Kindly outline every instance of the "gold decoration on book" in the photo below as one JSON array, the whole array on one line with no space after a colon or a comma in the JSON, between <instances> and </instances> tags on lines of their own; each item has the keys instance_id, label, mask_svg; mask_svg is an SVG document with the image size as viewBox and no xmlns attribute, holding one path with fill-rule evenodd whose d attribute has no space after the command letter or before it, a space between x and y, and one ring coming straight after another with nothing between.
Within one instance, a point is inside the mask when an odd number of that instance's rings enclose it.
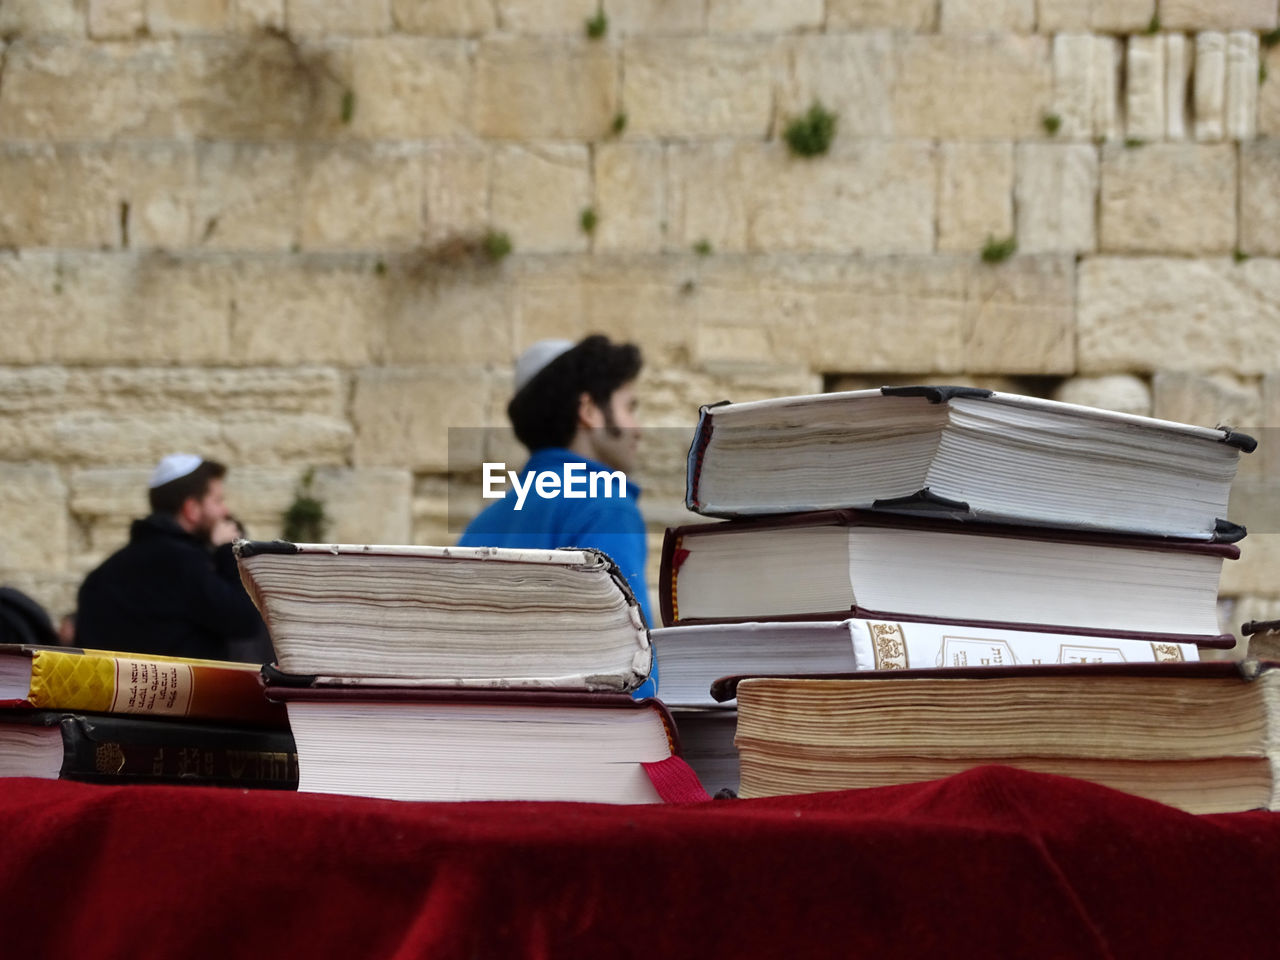
<instances>
[{"instance_id":1,"label":"gold decoration on book","mask_svg":"<svg viewBox=\"0 0 1280 960\"><path fill-rule=\"evenodd\" d=\"M909 665L905 638L900 624L889 622L876 622L868 621L867 624L873 646L876 669L906 669Z\"/></svg>"},{"instance_id":2,"label":"gold decoration on book","mask_svg":"<svg viewBox=\"0 0 1280 960\"><path fill-rule=\"evenodd\" d=\"M95 749L95 768L98 773L113 774L118 773L123 769L125 762L124 752L120 744L115 742L105 742L97 745Z\"/></svg>"},{"instance_id":3,"label":"gold decoration on book","mask_svg":"<svg viewBox=\"0 0 1280 960\"><path fill-rule=\"evenodd\" d=\"M1151 645L1153 653L1153 657L1156 662L1181 662L1185 660L1182 649L1177 643L1153 643Z\"/></svg>"}]
</instances>

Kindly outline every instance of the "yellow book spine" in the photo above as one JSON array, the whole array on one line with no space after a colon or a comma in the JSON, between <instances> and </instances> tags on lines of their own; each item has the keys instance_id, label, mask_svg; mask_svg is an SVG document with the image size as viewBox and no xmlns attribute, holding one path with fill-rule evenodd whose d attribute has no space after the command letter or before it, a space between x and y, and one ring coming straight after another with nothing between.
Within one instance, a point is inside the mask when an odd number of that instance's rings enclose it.
<instances>
[{"instance_id":1,"label":"yellow book spine","mask_svg":"<svg viewBox=\"0 0 1280 960\"><path fill-rule=\"evenodd\" d=\"M32 655L32 670L28 702L35 708L160 715L185 716L190 712L194 682L193 662L162 658L143 658L127 654L114 656L52 651L38 651Z\"/></svg>"}]
</instances>

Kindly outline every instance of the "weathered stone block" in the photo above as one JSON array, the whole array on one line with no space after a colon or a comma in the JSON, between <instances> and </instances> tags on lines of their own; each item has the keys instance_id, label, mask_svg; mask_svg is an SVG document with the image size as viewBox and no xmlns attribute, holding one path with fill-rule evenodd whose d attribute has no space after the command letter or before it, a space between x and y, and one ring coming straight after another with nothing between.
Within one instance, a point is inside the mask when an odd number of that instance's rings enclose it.
<instances>
[{"instance_id":1,"label":"weathered stone block","mask_svg":"<svg viewBox=\"0 0 1280 960\"><path fill-rule=\"evenodd\" d=\"M1134 149L1108 146L1103 148L1101 165L1100 248L1111 252L1167 252L1191 254L1217 253L1231 251L1236 244L1236 158L1234 149L1227 145L1158 144Z\"/></svg>"},{"instance_id":2,"label":"weathered stone block","mask_svg":"<svg viewBox=\"0 0 1280 960\"><path fill-rule=\"evenodd\" d=\"M1267 436L1262 432L1265 428L1263 391L1257 381L1228 374L1205 375L1192 373L1161 371L1153 376L1154 416L1163 419L1209 427L1228 425L1251 435L1261 442L1255 454L1240 456L1237 482L1261 482L1268 457ZM1237 522L1245 522L1233 514L1231 518Z\"/></svg>"},{"instance_id":3,"label":"weathered stone block","mask_svg":"<svg viewBox=\"0 0 1280 960\"><path fill-rule=\"evenodd\" d=\"M1225 126L1228 138L1238 140L1249 140L1255 136L1257 129L1257 109L1259 78L1259 39L1257 33L1237 31L1229 34L1227 39L1226 62Z\"/></svg>"},{"instance_id":4,"label":"weathered stone block","mask_svg":"<svg viewBox=\"0 0 1280 960\"><path fill-rule=\"evenodd\" d=\"M948 143L942 145L939 197L937 245L940 252L972 252L980 249L989 238L1006 238L1014 232L1013 213L1014 153L1012 143Z\"/></svg>"},{"instance_id":5,"label":"weathered stone block","mask_svg":"<svg viewBox=\"0 0 1280 960\"><path fill-rule=\"evenodd\" d=\"M546 144L538 146L507 146L496 149L493 163L492 214L494 222L511 235L514 247L522 252L556 252L585 250L589 239L580 224L581 212L592 204L588 148L578 145Z\"/></svg>"},{"instance_id":6,"label":"weathered stone block","mask_svg":"<svg viewBox=\"0 0 1280 960\"><path fill-rule=\"evenodd\" d=\"M1165 136L1170 140L1182 140L1187 138L1187 93L1194 56L1188 45L1186 36L1180 34L1165 35L1165 88L1164 95L1166 118Z\"/></svg>"},{"instance_id":7,"label":"weathered stone block","mask_svg":"<svg viewBox=\"0 0 1280 960\"><path fill-rule=\"evenodd\" d=\"M828 0L828 30L855 30L889 28L927 32L936 29L938 5L935 0Z\"/></svg>"},{"instance_id":8,"label":"weathered stone block","mask_svg":"<svg viewBox=\"0 0 1280 960\"><path fill-rule=\"evenodd\" d=\"M394 265L382 281L385 288L385 335L379 354L382 362L401 364L427 364L496 365L509 364L513 360L512 333L513 296L511 284L502 272L490 267L415 267L404 269Z\"/></svg>"},{"instance_id":9,"label":"weathered stone block","mask_svg":"<svg viewBox=\"0 0 1280 960\"><path fill-rule=\"evenodd\" d=\"M86 32L86 17L81 0L9 0L0 9L0 36L37 36L43 34L67 34L83 37Z\"/></svg>"},{"instance_id":10,"label":"weathered stone block","mask_svg":"<svg viewBox=\"0 0 1280 960\"><path fill-rule=\"evenodd\" d=\"M373 35L387 32L392 28L391 11L391 0L286 0L286 11L288 30L302 34L332 34L348 36Z\"/></svg>"},{"instance_id":11,"label":"weathered stone block","mask_svg":"<svg viewBox=\"0 0 1280 960\"><path fill-rule=\"evenodd\" d=\"M351 127L354 134L375 139L407 140L456 135L469 129L472 97L472 68L465 40L440 40L412 37L392 37L358 40L352 44L352 63L355 99Z\"/></svg>"},{"instance_id":12,"label":"weathered stone block","mask_svg":"<svg viewBox=\"0 0 1280 960\"><path fill-rule=\"evenodd\" d=\"M1267 139L1240 144L1241 173L1240 178L1240 247L1250 254L1280 255L1280 140Z\"/></svg>"},{"instance_id":13,"label":"weathered stone block","mask_svg":"<svg viewBox=\"0 0 1280 960\"><path fill-rule=\"evenodd\" d=\"M424 152L425 178L425 223L424 240L433 244L459 235L482 233L490 221L489 206L492 162L489 147L479 143L452 141L429 145Z\"/></svg>"},{"instance_id":14,"label":"weathered stone block","mask_svg":"<svg viewBox=\"0 0 1280 960\"><path fill-rule=\"evenodd\" d=\"M838 115L837 137L887 137L893 134L892 92L896 65L891 34L878 32L837 35L807 35L788 40L781 48L782 73L778 89L777 134L781 134L791 118L804 114L815 101Z\"/></svg>"},{"instance_id":15,"label":"weathered stone block","mask_svg":"<svg viewBox=\"0 0 1280 960\"><path fill-rule=\"evenodd\" d=\"M194 242L203 248L221 250L290 250L298 241L302 202L303 166L299 149L295 144L243 143L205 143L197 146L196 177L197 188L193 216Z\"/></svg>"},{"instance_id":16,"label":"weathered stone block","mask_svg":"<svg viewBox=\"0 0 1280 960\"><path fill-rule=\"evenodd\" d=\"M1266 47L1261 53L1262 60L1261 69L1265 70L1265 79L1261 82L1258 92L1258 133L1262 136L1274 136L1280 133L1280 45Z\"/></svg>"},{"instance_id":17,"label":"weathered stone block","mask_svg":"<svg viewBox=\"0 0 1280 960\"><path fill-rule=\"evenodd\" d=\"M5 331L5 361L11 363L44 363L54 361L54 325L62 313L62 305L55 293L60 289L59 262L56 256L46 253L0 253L0 328Z\"/></svg>"},{"instance_id":18,"label":"weathered stone block","mask_svg":"<svg viewBox=\"0 0 1280 960\"><path fill-rule=\"evenodd\" d=\"M145 248L156 247L175 250L190 246L196 239L194 217L197 166L195 153L190 145L178 143L124 144L113 149L122 199L119 215L122 246Z\"/></svg>"},{"instance_id":19,"label":"weathered stone block","mask_svg":"<svg viewBox=\"0 0 1280 960\"><path fill-rule=\"evenodd\" d=\"M605 8L610 19L609 28L610 35L624 37L640 34L665 35L695 34L705 32L707 21L707 0L609 0Z\"/></svg>"},{"instance_id":20,"label":"weathered stone block","mask_svg":"<svg viewBox=\"0 0 1280 960\"><path fill-rule=\"evenodd\" d=\"M602 250L657 252L662 247L666 234L666 174L665 151L660 143L610 143L597 146L594 153L594 177L596 204L600 219L594 238L595 249Z\"/></svg>"},{"instance_id":21,"label":"weathered stone block","mask_svg":"<svg viewBox=\"0 0 1280 960\"><path fill-rule=\"evenodd\" d=\"M629 40L624 47L624 76L621 93L629 117L628 132L651 136L707 137L726 136L760 136L768 131L771 117L774 46L771 41L743 38L647 39Z\"/></svg>"},{"instance_id":22,"label":"weathered stone block","mask_svg":"<svg viewBox=\"0 0 1280 960\"><path fill-rule=\"evenodd\" d=\"M974 373L1063 374L1075 371L1075 263L1070 256L1017 257L995 266L974 262L967 286L963 323L963 370Z\"/></svg>"},{"instance_id":23,"label":"weathered stone block","mask_svg":"<svg viewBox=\"0 0 1280 960\"><path fill-rule=\"evenodd\" d=\"M1206 32L1196 35L1196 58L1194 72L1194 106L1196 139L1203 142L1220 140L1224 136L1225 122L1226 75L1226 38L1223 34Z\"/></svg>"},{"instance_id":24,"label":"weathered stone block","mask_svg":"<svg viewBox=\"0 0 1280 960\"><path fill-rule=\"evenodd\" d=\"M940 30L944 33L969 34L989 32L1003 32L1028 33L1034 28L1036 16L1035 0L940 0Z\"/></svg>"},{"instance_id":25,"label":"weathered stone block","mask_svg":"<svg viewBox=\"0 0 1280 960\"><path fill-rule=\"evenodd\" d=\"M490 0L392 0L392 13L395 26L401 32L447 36L477 36L493 30L496 25L496 13Z\"/></svg>"},{"instance_id":26,"label":"weathered stone block","mask_svg":"<svg viewBox=\"0 0 1280 960\"><path fill-rule=\"evenodd\" d=\"M1098 158L1096 148L1083 144L1044 144L1024 143L1017 146L1017 179L1016 183L1017 237L1020 251L1026 253L1059 252L1088 252L1096 248L1095 212L1098 193Z\"/></svg>"},{"instance_id":27,"label":"weathered stone block","mask_svg":"<svg viewBox=\"0 0 1280 960\"><path fill-rule=\"evenodd\" d=\"M517 34L566 34L580 36L584 34L586 21L595 15L600 6L599 0L496 0L498 27L504 31Z\"/></svg>"},{"instance_id":28,"label":"weathered stone block","mask_svg":"<svg viewBox=\"0 0 1280 960\"><path fill-rule=\"evenodd\" d=\"M1130 34L1147 29L1156 11L1156 0L1038 0L1037 29L1044 33L1059 33L1071 31L1093 31L1101 33Z\"/></svg>"},{"instance_id":29,"label":"weathered stone block","mask_svg":"<svg viewBox=\"0 0 1280 960\"><path fill-rule=\"evenodd\" d=\"M1065 381L1054 391L1052 399L1059 401L1141 416L1152 416L1152 390L1146 381L1138 377L1124 374L1090 377L1077 377Z\"/></svg>"},{"instance_id":30,"label":"weathered stone block","mask_svg":"<svg viewBox=\"0 0 1280 960\"><path fill-rule=\"evenodd\" d=\"M69 373L65 368L54 366L0 368L0 414L11 415L42 411L58 407L67 387Z\"/></svg>"},{"instance_id":31,"label":"weathered stone block","mask_svg":"<svg viewBox=\"0 0 1280 960\"><path fill-rule=\"evenodd\" d=\"M340 465L349 463L354 439L352 428L345 418L327 417L309 413L280 415L271 413L255 413L247 411L224 417L220 427L221 445L225 448L232 463L275 464Z\"/></svg>"},{"instance_id":32,"label":"weathered stone block","mask_svg":"<svg viewBox=\"0 0 1280 960\"><path fill-rule=\"evenodd\" d=\"M89 35L95 39L104 40L128 39L142 33L146 27L145 0L88 0L87 22Z\"/></svg>"},{"instance_id":33,"label":"weathered stone block","mask_svg":"<svg viewBox=\"0 0 1280 960\"><path fill-rule=\"evenodd\" d=\"M746 250L750 198L745 185L751 182L756 155L762 148L758 145L721 140L712 142L669 146L667 155L668 197L667 201L668 235L672 248L685 252L696 244L706 244L705 248L717 252Z\"/></svg>"},{"instance_id":34,"label":"weathered stone block","mask_svg":"<svg viewBox=\"0 0 1280 960\"><path fill-rule=\"evenodd\" d=\"M0 538L0 570L21 569L32 572L59 572L64 568L68 555L69 538L67 506L67 488L58 469L49 464L38 463L28 464L0 463L0 517L4 518L5 537Z\"/></svg>"},{"instance_id":35,"label":"weathered stone block","mask_svg":"<svg viewBox=\"0 0 1280 960\"><path fill-rule=\"evenodd\" d=\"M485 369L451 366L369 368L357 376L352 412L356 432L353 462L359 467L379 466L408 467L415 470L445 471L449 468L448 428L471 428L488 425L491 421L491 401L494 390L494 375Z\"/></svg>"},{"instance_id":36,"label":"weathered stone block","mask_svg":"<svg viewBox=\"0 0 1280 960\"><path fill-rule=\"evenodd\" d=\"M1121 49L1115 38L1091 35L1061 34L1053 38L1053 113L1061 120L1058 135L1061 139L1076 139L1115 138L1120 134L1116 108L1119 67Z\"/></svg>"},{"instance_id":37,"label":"weathered stone block","mask_svg":"<svg viewBox=\"0 0 1280 960\"><path fill-rule=\"evenodd\" d=\"M618 108L617 63L611 46L586 40L504 38L484 40L479 47L476 64L476 128L482 136L500 139L527 139L544 138L593 139L607 132Z\"/></svg>"},{"instance_id":38,"label":"weathered stone block","mask_svg":"<svg viewBox=\"0 0 1280 960\"><path fill-rule=\"evenodd\" d=\"M1127 139L1149 141L1162 139L1165 132L1165 69L1164 58L1165 46L1162 36L1132 36L1128 39L1126 61L1126 87Z\"/></svg>"},{"instance_id":39,"label":"weathered stone block","mask_svg":"<svg viewBox=\"0 0 1280 960\"><path fill-rule=\"evenodd\" d=\"M132 467L104 467L73 470L70 475L69 509L81 522L99 518L110 518L121 521L143 516L149 511L147 494L150 466ZM237 472L233 470L228 473L228 484L233 482Z\"/></svg>"},{"instance_id":40,"label":"weathered stone block","mask_svg":"<svg viewBox=\"0 0 1280 960\"><path fill-rule=\"evenodd\" d=\"M1080 371L1087 373L1175 370L1210 372L1230 369L1241 374L1263 373L1280 368L1280 261L1256 259L1237 265L1228 258L1209 260L1152 257L1142 258L1102 257L1083 260L1080 270L1077 329Z\"/></svg>"},{"instance_id":41,"label":"weathered stone block","mask_svg":"<svg viewBox=\"0 0 1280 960\"><path fill-rule=\"evenodd\" d=\"M782 5L771 0L708 0L707 22L710 33L769 34L821 27L824 17L824 0L796 0Z\"/></svg>"},{"instance_id":42,"label":"weathered stone block","mask_svg":"<svg viewBox=\"0 0 1280 960\"><path fill-rule=\"evenodd\" d=\"M344 145L332 148L317 146L308 148L305 157L307 176L303 189L304 208L300 236L303 247L319 249L355 249L394 246L408 247L418 242L423 231L424 163L422 151L414 144L377 143Z\"/></svg>"},{"instance_id":43,"label":"weathered stone block","mask_svg":"<svg viewBox=\"0 0 1280 960\"><path fill-rule=\"evenodd\" d=\"M1219 588L1220 594L1226 597L1249 595L1275 597L1277 593L1277 584L1280 580L1280 532L1273 530L1255 532L1251 527L1249 536L1240 543L1241 555L1238 560L1224 563ZM1236 633L1244 620L1231 624Z\"/></svg>"},{"instance_id":44,"label":"weathered stone block","mask_svg":"<svg viewBox=\"0 0 1280 960\"><path fill-rule=\"evenodd\" d=\"M1202 30L1245 30L1264 31L1277 27L1277 6L1270 0L1160 0L1160 20L1162 29L1191 31Z\"/></svg>"},{"instance_id":45,"label":"weathered stone block","mask_svg":"<svg viewBox=\"0 0 1280 960\"><path fill-rule=\"evenodd\" d=\"M335 417L345 414L347 389L344 379L333 369L312 367L238 369L221 367L182 368L178 367L95 367L71 371L62 404L49 406L52 411L118 413L143 413L148 412L207 416L268 410L283 414L307 413Z\"/></svg>"},{"instance_id":46,"label":"weathered stone block","mask_svg":"<svg viewBox=\"0 0 1280 960\"><path fill-rule=\"evenodd\" d=\"M285 29L285 0L230 0L228 15L229 21L239 30L260 30L266 28Z\"/></svg>"},{"instance_id":47,"label":"weathered stone block","mask_svg":"<svg viewBox=\"0 0 1280 960\"><path fill-rule=\"evenodd\" d=\"M333 520L325 535L329 541L343 543L400 544L410 542L412 534L411 502L412 498L412 474L407 469L370 469L324 468L315 473L314 494L324 502Z\"/></svg>"},{"instance_id":48,"label":"weathered stone block","mask_svg":"<svg viewBox=\"0 0 1280 960\"><path fill-rule=\"evenodd\" d=\"M44 143L0 146L0 192L7 200L0 208L0 243L14 248L71 246L104 247L117 245L120 240L119 212L115 189L116 171L105 151L101 147L59 146Z\"/></svg>"},{"instance_id":49,"label":"weathered stone block","mask_svg":"<svg viewBox=\"0 0 1280 960\"><path fill-rule=\"evenodd\" d=\"M233 0L146 0L147 31L153 36L212 33L225 29L230 21Z\"/></svg>"},{"instance_id":50,"label":"weathered stone block","mask_svg":"<svg viewBox=\"0 0 1280 960\"><path fill-rule=\"evenodd\" d=\"M893 102L896 134L903 137L1011 139L1041 135L1042 119L1052 102L1052 79L1048 37L1000 34L960 36L950 35L913 35L900 39Z\"/></svg>"}]
</instances>

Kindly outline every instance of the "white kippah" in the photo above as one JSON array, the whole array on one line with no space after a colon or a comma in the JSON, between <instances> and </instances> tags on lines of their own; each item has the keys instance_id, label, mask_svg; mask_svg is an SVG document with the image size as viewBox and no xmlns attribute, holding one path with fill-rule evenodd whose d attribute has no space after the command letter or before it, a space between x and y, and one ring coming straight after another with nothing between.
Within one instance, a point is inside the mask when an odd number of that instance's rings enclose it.
<instances>
[{"instance_id":1,"label":"white kippah","mask_svg":"<svg viewBox=\"0 0 1280 960\"><path fill-rule=\"evenodd\" d=\"M190 474L203 462L202 458L193 454L183 453L169 454L162 458L152 471L149 483L149 487L153 489Z\"/></svg>"},{"instance_id":2,"label":"white kippah","mask_svg":"<svg viewBox=\"0 0 1280 960\"><path fill-rule=\"evenodd\" d=\"M536 342L524 351L516 361L515 372L515 391L518 392L552 362L575 346L572 341L561 339L549 339Z\"/></svg>"}]
</instances>

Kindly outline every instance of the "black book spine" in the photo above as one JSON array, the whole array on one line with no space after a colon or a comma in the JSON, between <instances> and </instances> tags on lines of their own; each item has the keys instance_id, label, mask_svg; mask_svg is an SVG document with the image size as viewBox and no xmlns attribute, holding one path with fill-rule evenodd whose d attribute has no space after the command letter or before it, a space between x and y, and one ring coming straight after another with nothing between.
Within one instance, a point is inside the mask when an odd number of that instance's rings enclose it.
<instances>
[{"instance_id":1,"label":"black book spine","mask_svg":"<svg viewBox=\"0 0 1280 960\"><path fill-rule=\"evenodd\" d=\"M64 750L62 779L104 783L159 783L295 790L298 783L297 754L291 733L287 732L101 716L66 715L60 722Z\"/></svg>"}]
</instances>

